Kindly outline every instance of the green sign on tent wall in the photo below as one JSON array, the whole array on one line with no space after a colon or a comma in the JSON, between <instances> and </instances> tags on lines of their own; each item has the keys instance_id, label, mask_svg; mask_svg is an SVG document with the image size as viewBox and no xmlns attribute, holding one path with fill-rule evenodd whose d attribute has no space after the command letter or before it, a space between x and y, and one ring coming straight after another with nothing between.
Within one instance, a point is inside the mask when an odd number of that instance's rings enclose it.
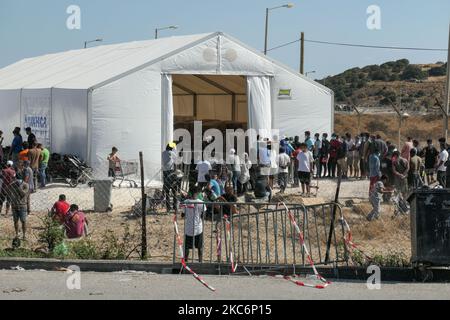
<instances>
[{"instance_id":1,"label":"green sign on tent wall","mask_svg":"<svg viewBox=\"0 0 450 320\"><path fill-rule=\"evenodd\" d=\"M281 100L287 99L291 99L292 98L291 93L292 90L290 89L279 89L278 99Z\"/></svg>"}]
</instances>

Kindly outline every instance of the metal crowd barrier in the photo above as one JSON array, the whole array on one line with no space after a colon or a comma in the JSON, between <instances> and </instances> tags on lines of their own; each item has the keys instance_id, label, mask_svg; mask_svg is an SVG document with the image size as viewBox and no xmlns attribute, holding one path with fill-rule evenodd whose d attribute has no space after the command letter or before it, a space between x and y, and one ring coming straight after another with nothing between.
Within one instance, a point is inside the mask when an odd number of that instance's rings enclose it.
<instances>
[{"instance_id":1,"label":"metal crowd barrier","mask_svg":"<svg viewBox=\"0 0 450 320\"><path fill-rule=\"evenodd\" d=\"M203 261L198 261L198 249L194 247L194 241L190 249L189 262L218 263L230 263L232 253L235 261L240 265L310 265L305 250L300 244L299 238L284 206L276 203L236 203L204 202L207 209L201 220L203 227ZM343 216L340 206L333 203L328 203L309 206L299 204L286 204L293 214L303 234L306 245L311 257L316 265L327 264L343 264L348 262L347 248L344 244L345 228L337 221ZM333 208L337 208L329 255L329 261L325 261ZM177 244L174 236L173 251L173 263L179 262ZM183 237L186 230L185 219L178 218L179 228ZM234 211L230 218L230 230L227 234L224 216L229 216Z\"/></svg>"}]
</instances>

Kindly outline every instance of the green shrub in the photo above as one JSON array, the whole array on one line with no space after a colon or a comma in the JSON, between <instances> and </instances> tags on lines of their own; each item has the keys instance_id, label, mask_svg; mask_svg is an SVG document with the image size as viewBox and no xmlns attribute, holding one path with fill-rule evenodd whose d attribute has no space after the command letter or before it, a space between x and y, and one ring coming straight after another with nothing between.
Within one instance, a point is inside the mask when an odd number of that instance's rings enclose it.
<instances>
[{"instance_id":1,"label":"green shrub","mask_svg":"<svg viewBox=\"0 0 450 320\"><path fill-rule=\"evenodd\" d=\"M41 219L42 224L41 228L42 228L38 235L38 242L46 247L50 253L54 250L54 248L60 244L65 238L64 230L60 224L52 218L48 216Z\"/></svg>"},{"instance_id":2,"label":"green shrub","mask_svg":"<svg viewBox=\"0 0 450 320\"><path fill-rule=\"evenodd\" d=\"M85 238L86 239L81 239L70 243L69 248L69 255L70 257L75 259L90 260L96 260L100 259L100 254L99 254L97 246L95 244L91 239Z\"/></svg>"},{"instance_id":3,"label":"green shrub","mask_svg":"<svg viewBox=\"0 0 450 320\"><path fill-rule=\"evenodd\" d=\"M413 65L408 65L403 72L401 76L401 79L404 80L408 80L415 79L422 80L427 78L427 73L421 70L421 68L417 66Z\"/></svg>"}]
</instances>

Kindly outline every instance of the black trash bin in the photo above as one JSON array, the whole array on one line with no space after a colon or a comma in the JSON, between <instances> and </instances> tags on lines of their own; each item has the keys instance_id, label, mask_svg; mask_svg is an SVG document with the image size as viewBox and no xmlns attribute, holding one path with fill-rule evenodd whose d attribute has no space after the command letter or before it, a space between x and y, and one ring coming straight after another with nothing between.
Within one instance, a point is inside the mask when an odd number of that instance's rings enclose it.
<instances>
[{"instance_id":1,"label":"black trash bin","mask_svg":"<svg viewBox=\"0 0 450 320\"><path fill-rule=\"evenodd\" d=\"M450 189L424 189L418 190L411 194L408 200L411 206L411 222L412 256L412 262L415 264L423 263L422 264L437 266L450 266Z\"/></svg>"}]
</instances>

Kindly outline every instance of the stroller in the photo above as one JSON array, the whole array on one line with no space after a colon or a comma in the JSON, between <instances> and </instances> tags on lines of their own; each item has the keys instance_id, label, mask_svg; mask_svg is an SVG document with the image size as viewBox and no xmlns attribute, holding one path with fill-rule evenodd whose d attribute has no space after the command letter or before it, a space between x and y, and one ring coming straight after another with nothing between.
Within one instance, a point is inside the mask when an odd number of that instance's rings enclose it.
<instances>
[{"instance_id":1,"label":"stroller","mask_svg":"<svg viewBox=\"0 0 450 320\"><path fill-rule=\"evenodd\" d=\"M92 179L92 170L90 167L77 157L72 155L66 155L62 156L55 153L51 155L47 170L47 175L49 182L55 182L60 181L69 184L70 187L74 188L81 184L88 183L90 186Z\"/></svg>"}]
</instances>

